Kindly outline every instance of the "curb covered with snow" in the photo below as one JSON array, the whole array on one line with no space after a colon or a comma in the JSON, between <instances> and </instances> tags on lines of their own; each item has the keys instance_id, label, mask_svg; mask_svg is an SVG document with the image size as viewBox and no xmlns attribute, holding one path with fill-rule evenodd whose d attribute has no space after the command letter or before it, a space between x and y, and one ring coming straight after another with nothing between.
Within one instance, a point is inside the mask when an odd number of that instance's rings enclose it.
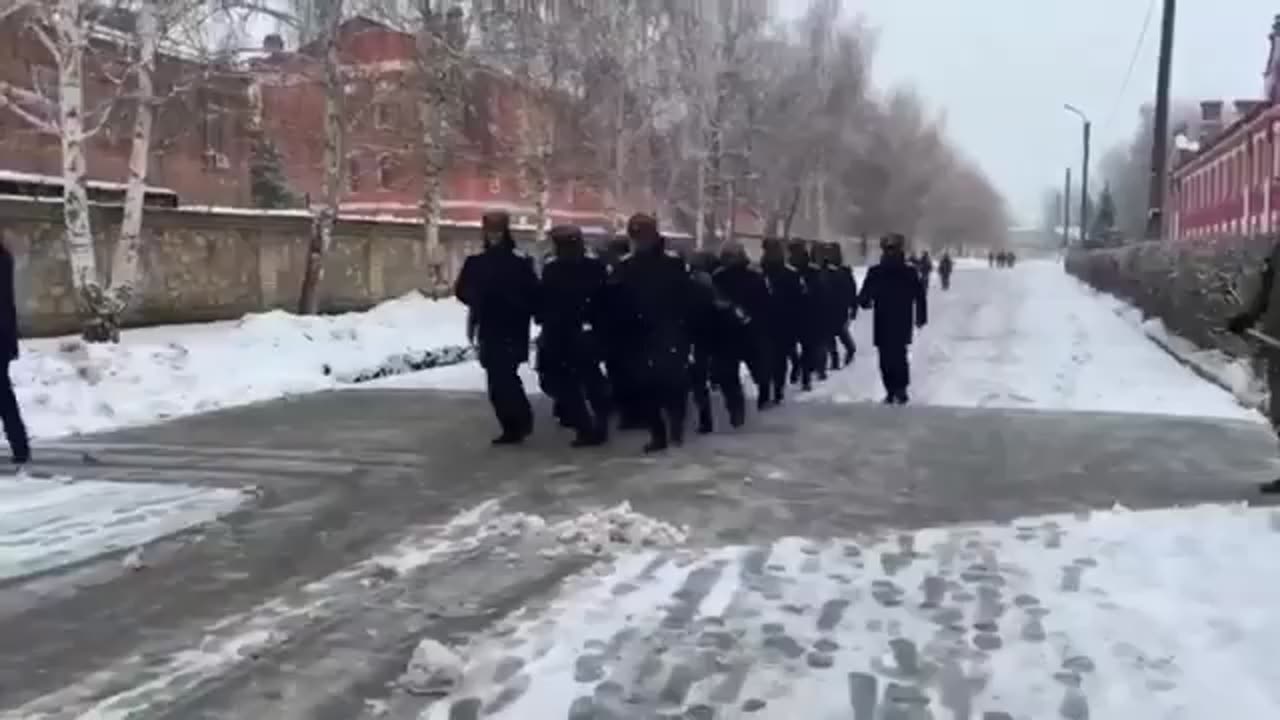
<instances>
[{"instance_id":1,"label":"curb covered with snow","mask_svg":"<svg viewBox=\"0 0 1280 720\"><path fill-rule=\"evenodd\" d=\"M1120 317L1139 329L1156 345L1207 381L1211 382L1232 394L1242 406L1264 413L1268 394L1265 382L1254 373L1248 360L1232 356L1220 350L1200 348L1190 341L1171 333L1162 321L1156 318L1144 319L1141 311L1109 296L1104 296L1116 302L1115 313Z\"/></svg>"}]
</instances>

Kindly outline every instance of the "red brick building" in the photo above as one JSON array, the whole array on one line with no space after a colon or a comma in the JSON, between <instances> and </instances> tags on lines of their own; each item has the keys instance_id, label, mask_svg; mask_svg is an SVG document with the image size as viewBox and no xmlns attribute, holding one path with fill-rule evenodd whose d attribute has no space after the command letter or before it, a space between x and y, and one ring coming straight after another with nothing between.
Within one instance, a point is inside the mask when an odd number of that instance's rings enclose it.
<instances>
[{"instance_id":1,"label":"red brick building","mask_svg":"<svg viewBox=\"0 0 1280 720\"><path fill-rule=\"evenodd\" d=\"M165 99L157 115L148 185L174 190L184 206L253 206L249 171L254 147L260 139L270 140L278 152L289 189L302 200L319 197L322 184L324 95L319 61L310 47L291 52L270 36L260 56L247 63L212 66L165 53L159 63L156 86ZM346 179L341 201L344 213L364 215L417 215L423 183L417 114L413 92L417 50L414 36L364 18L354 18L342 24L338 44L347 86ZM515 163L516 102L533 102L515 82L492 68L478 68L468 74L462 139L450 155L450 166L443 183L445 220L476 221L486 209L509 209L517 221L531 219L534 207L524 199ZM56 68L46 50L17 14L0 24L0 81L56 97ZM559 151L560 167L553 168L549 202L550 221L600 226L608 224L600 179L579 176L572 157ZM38 132L16 115L0 108L0 170L60 176L59 137ZM132 115L128 102L115 103L108 123L88 142L87 159L90 180L123 182L127 177ZM94 52L88 54L86 109L103 104L120 91L107 75L119 75L123 32L102 26L95 34ZM582 140L572 118L557 119L557 148L572 148ZM650 197L619 200L618 212L654 207ZM547 102L543 102L529 112L547 112Z\"/></svg>"},{"instance_id":2,"label":"red brick building","mask_svg":"<svg viewBox=\"0 0 1280 720\"><path fill-rule=\"evenodd\" d=\"M344 210L354 214L418 215L423 187L421 132L415 100L418 68L416 37L364 18L354 18L342 24L337 45L347 83L345 178L342 200ZM527 103L524 112L532 114L561 111L533 98L500 70L476 67L467 72L461 133L449 155L449 168L443 183L445 220L475 222L486 209L502 208L511 211L517 222L530 220L535 210L523 191L516 164L518 103ZM323 122L324 94L320 64L311 47L285 53L274 37L269 43L277 50L252 64L263 136L270 138L284 158L285 173L295 192L318 198L322 188ZM587 162L578 162L566 151L583 144L582 136L572 117L556 118L558 167L552 169L549 204L551 222L607 225L598 179L582 177L580 170ZM623 213L631 207L649 207L648 197L620 203Z\"/></svg>"},{"instance_id":3,"label":"red brick building","mask_svg":"<svg viewBox=\"0 0 1280 720\"><path fill-rule=\"evenodd\" d=\"M170 52L159 57L156 74L157 96L163 100L156 115L148 184L173 189L182 199L217 205L250 205L248 176L249 138L243 119L247 118L249 78L231 68L192 62ZM86 158L89 180L122 182L127 178L132 129L132 109L128 101L112 102L124 89L108 78L126 74L121 49L122 32L108 25L95 26L85 63L85 107L90 128L104 118L95 109L110 108L100 130L87 141ZM0 82L53 99L57 92L57 69L47 49L26 26L27 16L19 11L0 22ZM16 114L0 106L0 170L61 177L60 137L39 131ZM46 113L57 106L54 101L44 108L27 108Z\"/></svg>"},{"instance_id":4,"label":"red brick building","mask_svg":"<svg viewBox=\"0 0 1280 720\"><path fill-rule=\"evenodd\" d=\"M1280 230L1280 130L1280 16L1277 16L1269 37L1270 47L1264 71L1264 99L1235 101L1229 108L1221 101L1202 101L1198 147L1192 152L1182 151L1171 175L1169 200L1170 237L1177 240L1203 238L1229 234L1271 233Z\"/></svg>"}]
</instances>

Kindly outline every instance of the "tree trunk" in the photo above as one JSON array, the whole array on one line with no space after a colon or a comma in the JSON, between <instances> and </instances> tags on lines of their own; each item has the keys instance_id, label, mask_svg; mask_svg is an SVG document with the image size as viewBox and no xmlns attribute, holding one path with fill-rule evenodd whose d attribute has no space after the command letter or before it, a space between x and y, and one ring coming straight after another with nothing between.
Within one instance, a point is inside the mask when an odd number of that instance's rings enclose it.
<instances>
[{"instance_id":1,"label":"tree trunk","mask_svg":"<svg viewBox=\"0 0 1280 720\"><path fill-rule=\"evenodd\" d=\"M139 278L139 263L146 184L154 114L154 76L158 30L156 12L156 0L143 0L138 7L136 25L139 53L137 60L135 117L129 162L129 173L124 204L122 224L111 267L110 290L110 315L105 318L110 324L105 329L113 342L119 338L119 320L132 302Z\"/></svg>"},{"instance_id":2,"label":"tree trunk","mask_svg":"<svg viewBox=\"0 0 1280 720\"><path fill-rule=\"evenodd\" d=\"M816 181L815 193L816 208L819 240L828 241L830 233L828 219L825 176L820 173Z\"/></svg>"},{"instance_id":3,"label":"tree trunk","mask_svg":"<svg viewBox=\"0 0 1280 720\"><path fill-rule=\"evenodd\" d=\"M59 0L54 28L57 36L59 84L59 126L61 139L65 234L66 247L82 322L82 336L89 341L106 341L111 339L106 314L107 300L99 275L93 240L86 176L85 138L83 120L83 56L87 40L84 23L82 0Z\"/></svg>"},{"instance_id":4,"label":"tree trunk","mask_svg":"<svg viewBox=\"0 0 1280 720\"><path fill-rule=\"evenodd\" d=\"M706 157L700 154L697 161L696 190L695 245L700 251L708 248L707 213L706 172Z\"/></svg>"},{"instance_id":5,"label":"tree trunk","mask_svg":"<svg viewBox=\"0 0 1280 720\"><path fill-rule=\"evenodd\" d=\"M799 207L801 196L801 188L797 185L793 190L792 197L787 210L782 220L782 235L783 239L789 241L791 236L793 223Z\"/></svg>"},{"instance_id":6,"label":"tree trunk","mask_svg":"<svg viewBox=\"0 0 1280 720\"><path fill-rule=\"evenodd\" d=\"M338 215L342 178L343 163L341 158L343 129L342 106L343 85L337 47L337 29L341 21L342 7L340 0L334 0L328 8L332 15L326 19L324 67L325 105L322 204L313 210L312 225L302 287L299 300L298 314L315 314L319 312L320 292L324 277L324 260L331 245L334 226Z\"/></svg>"},{"instance_id":7,"label":"tree trunk","mask_svg":"<svg viewBox=\"0 0 1280 720\"><path fill-rule=\"evenodd\" d=\"M442 162L443 150L440 136L443 130L440 114L443 110L439 102L435 102L429 97L434 91L430 91L418 104L422 131L421 143L424 156L424 180L421 201L421 213L423 222L424 248L428 273L427 290L432 298L438 298L447 293L447 287L439 238L441 218L441 198L442 177L445 170Z\"/></svg>"}]
</instances>

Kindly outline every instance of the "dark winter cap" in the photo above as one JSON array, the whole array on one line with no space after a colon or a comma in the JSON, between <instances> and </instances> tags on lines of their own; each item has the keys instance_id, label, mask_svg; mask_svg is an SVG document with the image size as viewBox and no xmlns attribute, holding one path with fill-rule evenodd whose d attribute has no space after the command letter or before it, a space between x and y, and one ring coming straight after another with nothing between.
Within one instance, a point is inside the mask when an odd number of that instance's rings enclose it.
<instances>
[{"instance_id":1,"label":"dark winter cap","mask_svg":"<svg viewBox=\"0 0 1280 720\"><path fill-rule=\"evenodd\" d=\"M628 220L627 227L627 234L632 237L651 236L656 236L658 233L658 225L657 221L653 216L642 213L637 213Z\"/></svg>"}]
</instances>

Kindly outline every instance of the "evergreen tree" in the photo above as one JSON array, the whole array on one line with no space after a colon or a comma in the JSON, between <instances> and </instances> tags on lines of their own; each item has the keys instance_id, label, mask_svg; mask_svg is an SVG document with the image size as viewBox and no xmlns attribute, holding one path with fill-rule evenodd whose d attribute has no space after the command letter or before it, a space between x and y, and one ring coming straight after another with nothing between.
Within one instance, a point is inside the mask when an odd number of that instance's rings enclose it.
<instances>
[{"instance_id":1,"label":"evergreen tree","mask_svg":"<svg viewBox=\"0 0 1280 720\"><path fill-rule=\"evenodd\" d=\"M1104 189L1097 203L1097 209L1093 221L1091 232L1092 238L1105 239L1113 235L1116 227L1116 207L1109 183Z\"/></svg>"},{"instance_id":2,"label":"evergreen tree","mask_svg":"<svg viewBox=\"0 0 1280 720\"><path fill-rule=\"evenodd\" d=\"M270 140L261 136L255 142L251 150L250 167L251 193L254 208L273 209L294 207L298 205L297 198L290 192L287 179L283 170L282 159L278 150Z\"/></svg>"}]
</instances>

